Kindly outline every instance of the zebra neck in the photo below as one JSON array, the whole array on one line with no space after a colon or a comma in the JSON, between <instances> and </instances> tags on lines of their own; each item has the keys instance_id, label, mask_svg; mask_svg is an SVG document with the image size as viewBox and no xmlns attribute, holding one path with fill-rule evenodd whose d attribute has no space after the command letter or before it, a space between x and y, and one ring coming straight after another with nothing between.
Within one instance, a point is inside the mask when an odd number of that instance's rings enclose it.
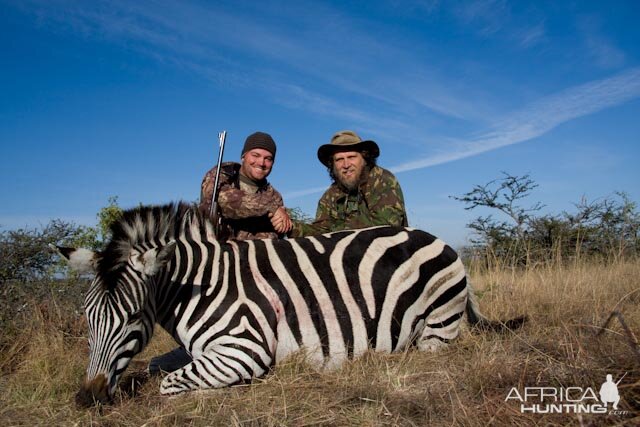
<instances>
[{"instance_id":1,"label":"zebra neck","mask_svg":"<svg viewBox=\"0 0 640 427\"><path fill-rule=\"evenodd\" d=\"M179 240L174 258L169 264L156 283L156 306L157 322L175 338L177 325L176 317L180 317L190 304L196 303L202 298L217 290L224 279L225 273L224 259L228 259L229 255L224 255L230 251L229 245L222 245L215 241L210 242Z\"/></svg>"},{"instance_id":2,"label":"zebra neck","mask_svg":"<svg viewBox=\"0 0 640 427\"><path fill-rule=\"evenodd\" d=\"M169 272L168 276L168 280L171 284L190 285L209 285L217 282L221 273L220 268L225 253L229 251L228 245L222 245L215 241L205 241L179 240L174 258L168 267Z\"/></svg>"}]
</instances>

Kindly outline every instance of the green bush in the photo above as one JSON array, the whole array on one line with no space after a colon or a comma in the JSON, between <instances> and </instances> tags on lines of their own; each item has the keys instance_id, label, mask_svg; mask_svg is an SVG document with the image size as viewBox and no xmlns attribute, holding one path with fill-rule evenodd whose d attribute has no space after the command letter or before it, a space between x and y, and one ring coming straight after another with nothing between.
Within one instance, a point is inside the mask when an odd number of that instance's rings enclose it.
<instances>
[{"instance_id":1,"label":"green bush","mask_svg":"<svg viewBox=\"0 0 640 427\"><path fill-rule=\"evenodd\" d=\"M610 259L619 259L623 257L637 256L640 248L640 214L637 210L637 206L625 193L621 192L589 202L584 198L575 205L577 211L573 213L564 212L554 215L536 215L545 206L538 202L528 207L521 204L538 185L527 175L515 176L503 172L503 177L475 187L469 192L454 198L466 204L466 210L481 208L491 212L488 216L480 216L466 226L473 231L472 246L463 249L463 253L474 258L485 258L487 263L496 261L513 266L578 258L583 256Z\"/></svg>"},{"instance_id":2,"label":"green bush","mask_svg":"<svg viewBox=\"0 0 640 427\"><path fill-rule=\"evenodd\" d=\"M94 227L78 226L58 219L54 219L41 229L34 228L30 229L24 228L0 232L0 284L9 281L24 282L52 278L62 271L63 267L55 253L48 245L71 246L80 246L94 248L98 246L97 233Z\"/></svg>"}]
</instances>

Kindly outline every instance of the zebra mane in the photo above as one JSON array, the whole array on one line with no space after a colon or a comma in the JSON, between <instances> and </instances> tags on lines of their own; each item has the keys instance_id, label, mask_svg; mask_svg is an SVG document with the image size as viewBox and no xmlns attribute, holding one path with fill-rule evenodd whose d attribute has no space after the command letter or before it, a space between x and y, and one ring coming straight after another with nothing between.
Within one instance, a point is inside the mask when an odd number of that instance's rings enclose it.
<instances>
[{"instance_id":1,"label":"zebra mane","mask_svg":"<svg viewBox=\"0 0 640 427\"><path fill-rule=\"evenodd\" d=\"M186 229L195 226L200 230L200 236L191 236L195 238L206 235L206 225L209 221L203 217L195 205L179 202L162 205L140 206L123 212L121 217L110 226L111 238L105 249L98 258L98 273L103 277L103 283L111 286L115 284L115 280L110 280L110 276L117 275L120 269L127 263L131 250L136 247L149 247L165 244L176 239Z\"/></svg>"}]
</instances>

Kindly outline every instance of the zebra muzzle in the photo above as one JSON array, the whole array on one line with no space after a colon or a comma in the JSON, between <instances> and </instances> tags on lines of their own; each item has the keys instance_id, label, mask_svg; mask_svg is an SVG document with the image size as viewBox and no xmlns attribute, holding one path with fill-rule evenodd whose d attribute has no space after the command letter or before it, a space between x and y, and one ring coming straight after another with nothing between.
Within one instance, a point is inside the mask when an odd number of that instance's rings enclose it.
<instances>
[{"instance_id":1,"label":"zebra muzzle","mask_svg":"<svg viewBox=\"0 0 640 427\"><path fill-rule=\"evenodd\" d=\"M100 374L90 381L85 381L81 387L75 398L76 404L80 407L86 408L100 404L105 404L110 403L112 399L108 391L108 384L106 376L104 374Z\"/></svg>"}]
</instances>

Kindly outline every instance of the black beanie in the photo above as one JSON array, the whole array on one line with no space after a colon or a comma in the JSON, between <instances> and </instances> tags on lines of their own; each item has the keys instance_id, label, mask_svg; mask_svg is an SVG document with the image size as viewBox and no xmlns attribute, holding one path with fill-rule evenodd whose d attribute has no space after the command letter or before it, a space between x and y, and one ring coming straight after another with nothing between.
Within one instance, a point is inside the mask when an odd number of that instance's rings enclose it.
<instances>
[{"instance_id":1,"label":"black beanie","mask_svg":"<svg viewBox=\"0 0 640 427\"><path fill-rule=\"evenodd\" d=\"M242 150L241 156L245 154L248 151L253 149L260 148L269 151L275 159L276 151L276 145L273 139L269 134L262 132L255 132L247 137L244 146Z\"/></svg>"}]
</instances>

